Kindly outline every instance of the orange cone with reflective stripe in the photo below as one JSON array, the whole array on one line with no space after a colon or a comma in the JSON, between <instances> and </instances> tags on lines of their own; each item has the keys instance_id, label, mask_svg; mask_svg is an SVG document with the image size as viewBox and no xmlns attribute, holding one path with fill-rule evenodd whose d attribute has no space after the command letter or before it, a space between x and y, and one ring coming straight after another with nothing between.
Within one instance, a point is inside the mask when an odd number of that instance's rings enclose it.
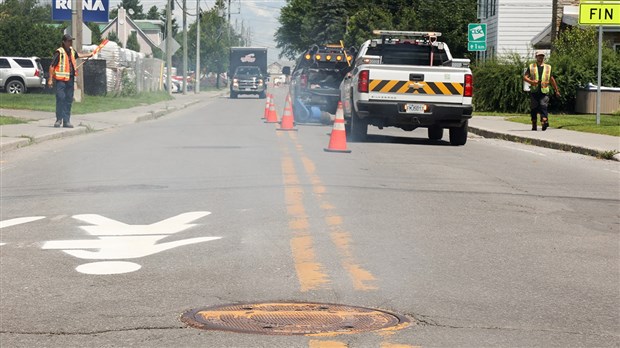
<instances>
[{"instance_id":1,"label":"orange cone with reflective stripe","mask_svg":"<svg viewBox=\"0 0 620 348\"><path fill-rule=\"evenodd\" d=\"M329 147L324 149L324 151L331 152L340 152L349 153L352 151L347 149L346 144L346 136L345 123L343 111L341 102L339 102L333 127L330 138Z\"/></svg>"},{"instance_id":2,"label":"orange cone with reflective stripe","mask_svg":"<svg viewBox=\"0 0 620 348\"><path fill-rule=\"evenodd\" d=\"M286 100L284 112L280 123L281 127L276 130L287 131L296 131L298 130L294 128L294 119L292 110L290 94L288 94Z\"/></svg>"},{"instance_id":3,"label":"orange cone with reflective stripe","mask_svg":"<svg viewBox=\"0 0 620 348\"><path fill-rule=\"evenodd\" d=\"M272 98L271 102L270 100L269 112L266 118L265 123L278 123L278 117L276 112L274 103Z\"/></svg>"},{"instance_id":4,"label":"orange cone with reflective stripe","mask_svg":"<svg viewBox=\"0 0 620 348\"><path fill-rule=\"evenodd\" d=\"M267 94L266 102L265 105L264 114L262 118L263 119L267 119L269 113L271 100L272 100L272 94Z\"/></svg>"}]
</instances>

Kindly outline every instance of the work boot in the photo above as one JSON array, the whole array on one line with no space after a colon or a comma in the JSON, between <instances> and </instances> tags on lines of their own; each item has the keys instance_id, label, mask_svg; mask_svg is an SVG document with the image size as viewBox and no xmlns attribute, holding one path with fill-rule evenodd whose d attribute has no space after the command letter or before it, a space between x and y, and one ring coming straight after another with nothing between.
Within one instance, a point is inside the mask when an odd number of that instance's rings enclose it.
<instances>
[{"instance_id":1,"label":"work boot","mask_svg":"<svg viewBox=\"0 0 620 348\"><path fill-rule=\"evenodd\" d=\"M73 125L69 123L66 123L62 126L65 128L74 128L74 127Z\"/></svg>"},{"instance_id":2,"label":"work boot","mask_svg":"<svg viewBox=\"0 0 620 348\"><path fill-rule=\"evenodd\" d=\"M537 131L537 123L536 121L532 121L532 131Z\"/></svg>"},{"instance_id":3,"label":"work boot","mask_svg":"<svg viewBox=\"0 0 620 348\"><path fill-rule=\"evenodd\" d=\"M544 131L548 128L549 124L548 119L544 119L542 123L542 130Z\"/></svg>"},{"instance_id":4,"label":"work boot","mask_svg":"<svg viewBox=\"0 0 620 348\"><path fill-rule=\"evenodd\" d=\"M56 128L59 128L60 127L62 122L61 120L57 120L54 124L55 129Z\"/></svg>"}]
</instances>

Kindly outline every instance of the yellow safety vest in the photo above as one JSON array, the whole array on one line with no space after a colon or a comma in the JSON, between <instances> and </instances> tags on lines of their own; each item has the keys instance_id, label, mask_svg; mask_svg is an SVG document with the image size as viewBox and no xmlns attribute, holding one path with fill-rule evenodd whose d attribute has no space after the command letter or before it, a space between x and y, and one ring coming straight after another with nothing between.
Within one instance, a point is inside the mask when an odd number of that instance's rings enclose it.
<instances>
[{"instance_id":1,"label":"yellow safety vest","mask_svg":"<svg viewBox=\"0 0 620 348\"><path fill-rule=\"evenodd\" d=\"M538 74L538 67L536 63L530 64L530 76L539 81L539 85L535 86L531 86L530 90L533 92L537 92L539 89L544 94L548 94L550 90L549 86L551 75L551 66L547 64L543 64L543 75L541 80Z\"/></svg>"},{"instance_id":2,"label":"yellow safety vest","mask_svg":"<svg viewBox=\"0 0 620 348\"><path fill-rule=\"evenodd\" d=\"M65 49L62 47L56 50L59 52L59 59L58 63L55 67L54 72L54 79L62 81L69 81L70 79L71 68L70 63L73 64L74 70L74 75L76 76L78 75L76 67L75 52L71 46L70 51L70 56L67 55Z\"/></svg>"}]
</instances>

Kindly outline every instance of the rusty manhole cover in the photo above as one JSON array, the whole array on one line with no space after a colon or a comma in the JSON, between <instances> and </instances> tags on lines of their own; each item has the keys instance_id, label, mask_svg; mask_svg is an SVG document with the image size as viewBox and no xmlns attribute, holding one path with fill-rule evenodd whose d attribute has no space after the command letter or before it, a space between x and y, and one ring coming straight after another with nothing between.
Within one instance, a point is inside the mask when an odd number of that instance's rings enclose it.
<instances>
[{"instance_id":1,"label":"rusty manhole cover","mask_svg":"<svg viewBox=\"0 0 620 348\"><path fill-rule=\"evenodd\" d=\"M332 333L334 334L353 333L380 330L389 328L398 329L407 325L410 321L403 316L376 309L343 305L316 303L258 303L256 304L245 304L229 305L189 310L181 315L181 321L195 328L206 330L217 330L275 335L306 335Z\"/></svg>"}]
</instances>

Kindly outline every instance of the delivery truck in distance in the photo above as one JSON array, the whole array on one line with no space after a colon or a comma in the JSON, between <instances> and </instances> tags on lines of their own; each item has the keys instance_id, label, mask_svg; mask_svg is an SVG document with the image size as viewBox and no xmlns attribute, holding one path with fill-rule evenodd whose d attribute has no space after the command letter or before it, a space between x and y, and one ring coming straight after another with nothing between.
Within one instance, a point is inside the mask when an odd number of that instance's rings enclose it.
<instances>
[{"instance_id":1,"label":"delivery truck in distance","mask_svg":"<svg viewBox=\"0 0 620 348\"><path fill-rule=\"evenodd\" d=\"M230 47L229 73L230 79L230 98L236 98L241 94L257 94L261 99L266 97L267 63L267 48L261 47Z\"/></svg>"}]
</instances>

